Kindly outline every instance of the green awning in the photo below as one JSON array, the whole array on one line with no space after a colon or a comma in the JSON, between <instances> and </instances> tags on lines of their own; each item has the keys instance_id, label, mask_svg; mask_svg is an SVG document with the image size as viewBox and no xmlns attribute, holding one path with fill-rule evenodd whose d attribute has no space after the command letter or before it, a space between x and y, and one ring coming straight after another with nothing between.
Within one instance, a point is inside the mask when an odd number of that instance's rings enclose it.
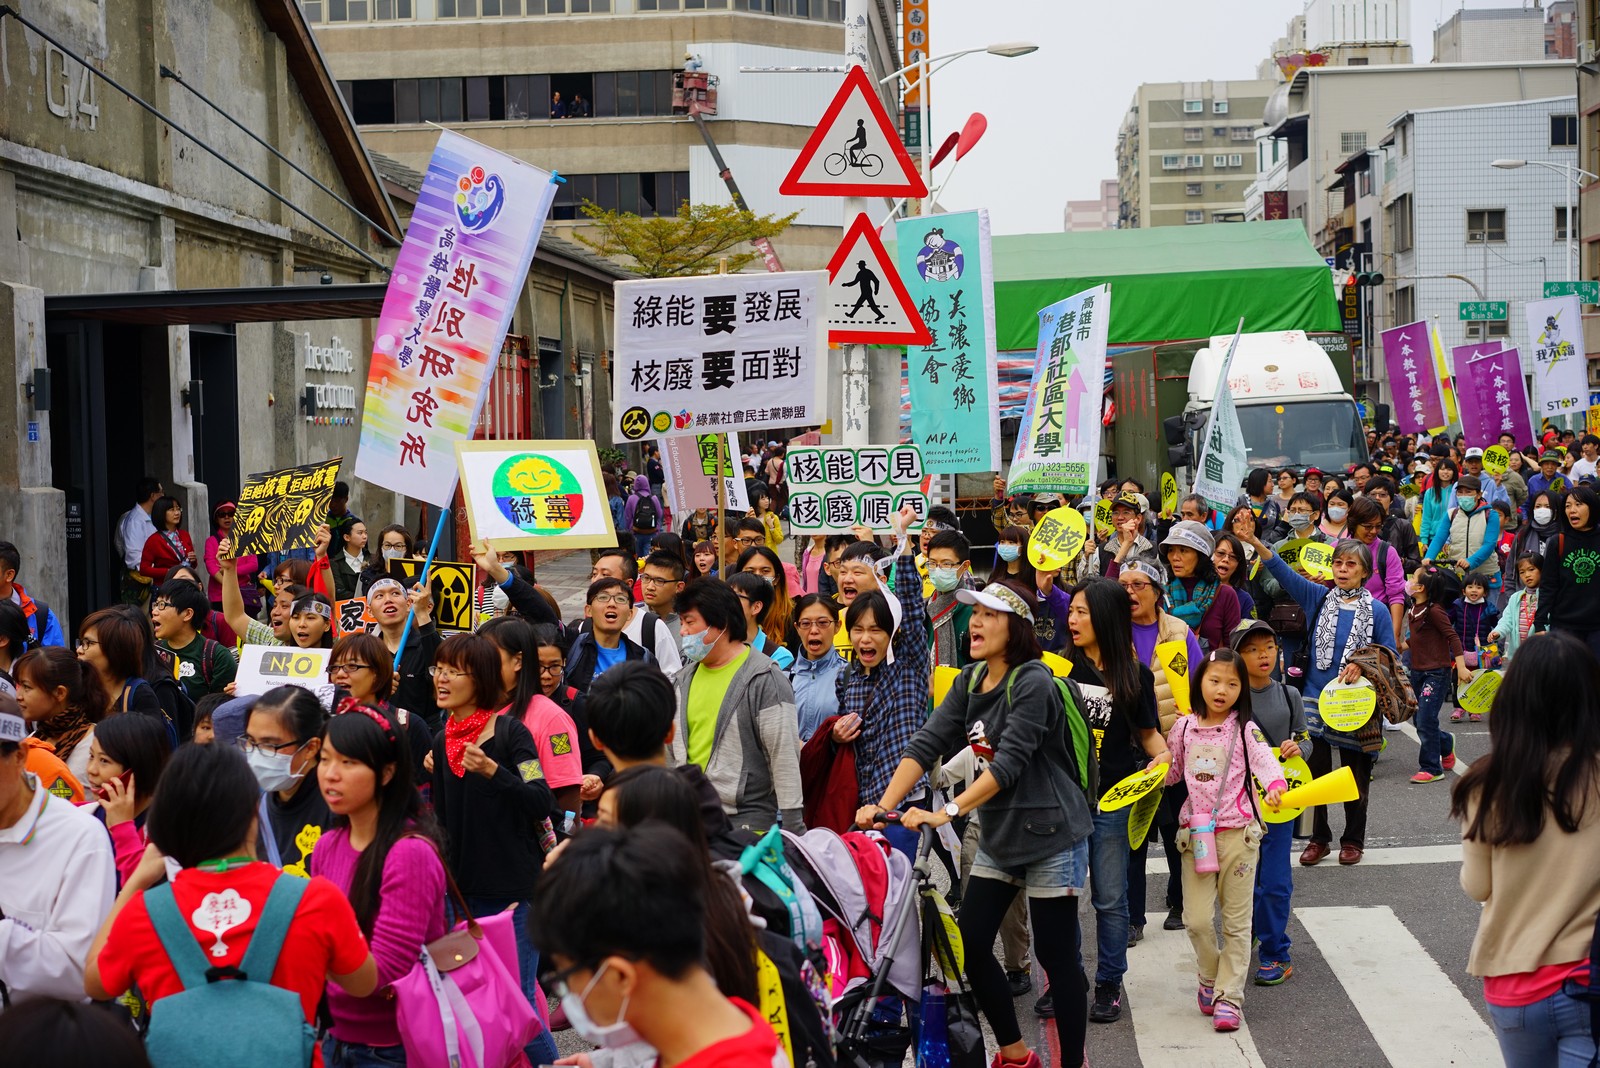
<instances>
[{"instance_id":1,"label":"green awning","mask_svg":"<svg viewBox=\"0 0 1600 1068\"><path fill-rule=\"evenodd\" d=\"M1206 338L1233 332L1242 314L1246 333L1278 330L1337 331L1342 325L1328 266L1311 244L1301 221L1286 220L1088 232L995 236L993 242L999 351L1032 350L1037 344L1037 310L1100 283L1111 283L1113 296L1109 340L1112 345Z\"/></svg>"}]
</instances>

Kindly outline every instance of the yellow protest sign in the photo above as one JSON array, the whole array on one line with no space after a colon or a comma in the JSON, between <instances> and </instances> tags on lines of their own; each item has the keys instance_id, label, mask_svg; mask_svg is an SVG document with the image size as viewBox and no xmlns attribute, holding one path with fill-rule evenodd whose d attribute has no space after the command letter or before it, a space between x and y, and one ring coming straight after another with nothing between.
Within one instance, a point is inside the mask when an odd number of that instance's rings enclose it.
<instances>
[{"instance_id":1,"label":"yellow protest sign","mask_svg":"<svg viewBox=\"0 0 1600 1068\"><path fill-rule=\"evenodd\" d=\"M1410 499L1418 497L1421 491L1415 483L1409 482L1404 482L1399 488L1400 496Z\"/></svg>"},{"instance_id":2,"label":"yellow protest sign","mask_svg":"<svg viewBox=\"0 0 1600 1068\"><path fill-rule=\"evenodd\" d=\"M1284 758L1277 747L1273 747L1273 755L1278 758L1286 784L1286 790L1307 784L1312 780L1312 774L1306 761L1301 757ZM1297 818L1303 809L1284 806L1275 810L1265 804L1265 793L1258 781L1257 786L1259 806L1262 818L1269 823L1281 823L1290 822Z\"/></svg>"},{"instance_id":3,"label":"yellow protest sign","mask_svg":"<svg viewBox=\"0 0 1600 1068\"><path fill-rule=\"evenodd\" d=\"M1042 660L1051 670L1054 675L1060 678L1069 678L1072 671L1072 663L1058 654L1044 650L1042 654Z\"/></svg>"},{"instance_id":4,"label":"yellow protest sign","mask_svg":"<svg viewBox=\"0 0 1600 1068\"><path fill-rule=\"evenodd\" d=\"M1496 445L1485 450L1483 454L1483 470L1491 475L1498 475L1503 474L1509 469L1509 451L1502 446Z\"/></svg>"},{"instance_id":5,"label":"yellow protest sign","mask_svg":"<svg viewBox=\"0 0 1600 1068\"><path fill-rule=\"evenodd\" d=\"M1299 557L1300 568L1310 578L1322 580L1331 580L1333 576L1332 563L1334 547L1326 543L1311 541L1301 551Z\"/></svg>"},{"instance_id":6,"label":"yellow protest sign","mask_svg":"<svg viewBox=\"0 0 1600 1068\"><path fill-rule=\"evenodd\" d=\"M1588 433L1600 435L1600 406L1590 406L1587 411L1586 429Z\"/></svg>"},{"instance_id":7,"label":"yellow protest sign","mask_svg":"<svg viewBox=\"0 0 1600 1068\"><path fill-rule=\"evenodd\" d=\"M1095 524L1097 536L1103 540L1113 534L1112 511L1112 502L1108 499L1102 499L1096 503L1094 510Z\"/></svg>"},{"instance_id":8,"label":"yellow protest sign","mask_svg":"<svg viewBox=\"0 0 1600 1068\"><path fill-rule=\"evenodd\" d=\"M1048 512L1038 521L1029 538L1027 552L1028 558L1035 568L1048 571L1058 570L1072 561L1084 547L1087 539L1087 526L1083 517L1075 508L1061 507Z\"/></svg>"},{"instance_id":9,"label":"yellow protest sign","mask_svg":"<svg viewBox=\"0 0 1600 1068\"><path fill-rule=\"evenodd\" d=\"M1496 694L1503 679L1503 672L1496 670L1479 672L1468 685L1459 692L1456 703L1461 710L1474 715L1486 714L1490 711Z\"/></svg>"},{"instance_id":10,"label":"yellow protest sign","mask_svg":"<svg viewBox=\"0 0 1600 1068\"><path fill-rule=\"evenodd\" d=\"M1179 489L1174 475L1169 472L1161 476L1160 486L1162 513L1169 516L1175 513L1178 505Z\"/></svg>"},{"instance_id":11,"label":"yellow protest sign","mask_svg":"<svg viewBox=\"0 0 1600 1068\"><path fill-rule=\"evenodd\" d=\"M1191 711L1190 698L1190 686L1187 641L1176 641L1156 644L1153 656L1165 674L1179 711L1186 714Z\"/></svg>"},{"instance_id":12,"label":"yellow protest sign","mask_svg":"<svg viewBox=\"0 0 1600 1068\"><path fill-rule=\"evenodd\" d=\"M935 666L933 670L931 690L932 694L933 706L937 707L942 703L960 672L958 668L947 666Z\"/></svg>"},{"instance_id":13,"label":"yellow protest sign","mask_svg":"<svg viewBox=\"0 0 1600 1068\"><path fill-rule=\"evenodd\" d=\"M1326 726L1343 733L1350 733L1362 727L1371 717L1376 707L1377 695L1371 683L1363 680L1357 683L1347 685L1337 682L1331 683L1322 690L1318 704L1318 713Z\"/></svg>"},{"instance_id":14,"label":"yellow protest sign","mask_svg":"<svg viewBox=\"0 0 1600 1068\"><path fill-rule=\"evenodd\" d=\"M1299 538L1286 541L1276 547L1275 552L1290 568L1298 568L1300 555L1304 547L1313 543L1307 538Z\"/></svg>"},{"instance_id":15,"label":"yellow protest sign","mask_svg":"<svg viewBox=\"0 0 1600 1068\"><path fill-rule=\"evenodd\" d=\"M1129 775L1108 790L1100 799L1099 808L1102 812L1115 811L1133 803L1162 785L1167 775L1169 765L1163 762Z\"/></svg>"},{"instance_id":16,"label":"yellow protest sign","mask_svg":"<svg viewBox=\"0 0 1600 1068\"><path fill-rule=\"evenodd\" d=\"M1129 817L1128 832L1128 840L1131 849L1137 849L1142 846L1152 826L1164 792L1164 787L1159 787L1141 796L1135 803Z\"/></svg>"}]
</instances>

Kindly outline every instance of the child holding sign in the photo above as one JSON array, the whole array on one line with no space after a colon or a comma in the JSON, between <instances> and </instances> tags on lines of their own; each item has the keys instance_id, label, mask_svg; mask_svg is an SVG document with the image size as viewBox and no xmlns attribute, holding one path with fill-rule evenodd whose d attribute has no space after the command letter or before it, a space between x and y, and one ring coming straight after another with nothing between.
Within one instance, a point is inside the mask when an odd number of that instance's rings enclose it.
<instances>
[{"instance_id":1,"label":"child holding sign","mask_svg":"<svg viewBox=\"0 0 1600 1068\"><path fill-rule=\"evenodd\" d=\"M1243 660L1249 683L1253 721L1285 760L1300 757L1307 733L1304 705L1299 691L1272 677L1279 664L1280 650L1277 635L1268 622L1243 621L1231 636L1232 647ZM1257 986L1279 985L1292 974L1287 929L1293 888L1291 856L1294 825L1290 822L1266 822L1256 879L1253 913L1253 933L1259 941L1259 964L1253 980Z\"/></svg>"},{"instance_id":2,"label":"child holding sign","mask_svg":"<svg viewBox=\"0 0 1600 1068\"><path fill-rule=\"evenodd\" d=\"M1276 809L1286 783L1263 733L1252 721L1250 684L1242 658L1229 648L1210 651L1194 673L1194 691L1200 695L1193 714L1180 719L1167 738L1173 762L1166 783L1186 782L1190 794L1180 813L1184 918L1199 965L1198 1007L1220 1033L1240 1028L1244 977L1250 955L1253 893L1263 831L1255 811L1255 791L1249 783L1249 772L1266 785L1266 803ZM1214 929L1213 908L1221 906L1223 943L1219 951Z\"/></svg>"},{"instance_id":3,"label":"child holding sign","mask_svg":"<svg viewBox=\"0 0 1600 1068\"><path fill-rule=\"evenodd\" d=\"M1463 686L1473 678L1466 662L1461 640L1452 624L1448 610L1460 594L1460 584L1454 575L1445 569L1429 564L1416 570L1409 589L1413 603L1408 613L1409 634L1408 645L1411 658L1410 681L1418 701L1415 723L1420 744L1419 771L1409 780L1416 785L1438 781L1455 763L1453 736L1439 727L1439 712L1449 688L1449 670L1452 663Z\"/></svg>"}]
</instances>

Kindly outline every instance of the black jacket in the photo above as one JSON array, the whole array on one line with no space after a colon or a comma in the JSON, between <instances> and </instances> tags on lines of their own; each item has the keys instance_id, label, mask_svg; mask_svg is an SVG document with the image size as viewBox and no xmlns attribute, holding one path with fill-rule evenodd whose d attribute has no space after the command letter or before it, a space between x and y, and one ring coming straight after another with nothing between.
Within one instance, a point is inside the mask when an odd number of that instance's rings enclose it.
<instances>
[{"instance_id":1,"label":"black jacket","mask_svg":"<svg viewBox=\"0 0 1600 1068\"><path fill-rule=\"evenodd\" d=\"M464 896L526 901L530 898L544 859L540 840L542 820L550 815L555 801L539 764L537 749L529 729L511 715L496 716L493 736L483 744L484 753L499 765L491 779L470 771L458 778L449 767L444 733L436 736L433 749L432 802L445 836L447 862Z\"/></svg>"},{"instance_id":2,"label":"black jacket","mask_svg":"<svg viewBox=\"0 0 1600 1068\"><path fill-rule=\"evenodd\" d=\"M592 683L598 663L597 645L592 631L587 630L578 634L569 651L564 683L586 694ZM654 655L623 634L618 637L627 661L641 660L647 662L654 662Z\"/></svg>"}]
</instances>

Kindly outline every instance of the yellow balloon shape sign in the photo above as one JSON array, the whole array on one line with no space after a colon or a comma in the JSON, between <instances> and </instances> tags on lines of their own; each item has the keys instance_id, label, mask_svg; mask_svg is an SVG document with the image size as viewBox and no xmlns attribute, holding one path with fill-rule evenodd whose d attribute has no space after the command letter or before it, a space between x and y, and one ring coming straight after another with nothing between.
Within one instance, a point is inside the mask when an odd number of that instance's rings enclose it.
<instances>
[{"instance_id":1,"label":"yellow balloon shape sign","mask_svg":"<svg viewBox=\"0 0 1600 1068\"><path fill-rule=\"evenodd\" d=\"M1159 787L1138 798L1130 813L1128 827L1128 840L1131 849L1138 849L1143 845L1159 808L1164 789Z\"/></svg>"},{"instance_id":2,"label":"yellow balloon shape sign","mask_svg":"<svg viewBox=\"0 0 1600 1068\"><path fill-rule=\"evenodd\" d=\"M1036 569L1051 571L1064 567L1074 559L1085 545L1087 538L1087 526L1081 513L1070 507L1061 507L1046 513L1033 529L1028 544L1028 559Z\"/></svg>"},{"instance_id":3,"label":"yellow balloon shape sign","mask_svg":"<svg viewBox=\"0 0 1600 1068\"><path fill-rule=\"evenodd\" d=\"M1275 746L1273 752L1280 762L1287 789L1292 789L1312 782L1312 774L1306 761L1301 757L1284 758ZM1297 818L1304 809L1295 807L1281 806L1275 810L1266 805L1264 791L1260 790L1258 782L1258 797L1261 816L1267 823L1282 823L1289 822Z\"/></svg>"},{"instance_id":4,"label":"yellow balloon shape sign","mask_svg":"<svg viewBox=\"0 0 1600 1068\"><path fill-rule=\"evenodd\" d=\"M1495 445L1485 450L1483 454L1483 470L1491 475L1505 474L1509 467L1509 451L1502 446Z\"/></svg>"},{"instance_id":5,"label":"yellow balloon shape sign","mask_svg":"<svg viewBox=\"0 0 1600 1068\"><path fill-rule=\"evenodd\" d=\"M1164 515L1171 515L1175 513L1178 504L1179 490L1177 482L1173 474L1169 472L1162 475L1160 484L1162 511Z\"/></svg>"},{"instance_id":6,"label":"yellow balloon shape sign","mask_svg":"<svg viewBox=\"0 0 1600 1068\"><path fill-rule=\"evenodd\" d=\"M1325 725L1339 732L1350 733L1366 724L1375 711L1377 695L1371 683L1363 681L1348 686L1337 682L1330 684L1323 689L1318 702L1318 712Z\"/></svg>"},{"instance_id":7,"label":"yellow balloon shape sign","mask_svg":"<svg viewBox=\"0 0 1600 1068\"><path fill-rule=\"evenodd\" d=\"M1187 641L1176 641L1158 644L1154 650L1154 657L1164 672L1180 713L1191 712L1190 697L1190 685Z\"/></svg>"},{"instance_id":8,"label":"yellow balloon shape sign","mask_svg":"<svg viewBox=\"0 0 1600 1068\"><path fill-rule=\"evenodd\" d=\"M1459 708L1470 714L1479 715L1489 713L1496 694L1503 679L1503 673L1497 670L1480 672L1459 694L1456 702Z\"/></svg>"},{"instance_id":9,"label":"yellow balloon shape sign","mask_svg":"<svg viewBox=\"0 0 1600 1068\"><path fill-rule=\"evenodd\" d=\"M1060 678L1069 678L1072 671L1072 663L1058 654L1047 651L1043 651L1042 660L1051 670L1054 675Z\"/></svg>"},{"instance_id":10,"label":"yellow balloon shape sign","mask_svg":"<svg viewBox=\"0 0 1600 1068\"><path fill-rule=\"evenodd\" d=\"M1113 532L1112 511L1113 511L1112 502L1108 499L1102 499L1096 503L1094 510L1096 533L1102 540L1110 536Z\"/></svg>"},{"instance_id":11,"label":"yellow balloon shape sign","mask_svg":"<svg viewBox=\"0 0 1600 1068\"><path fill-rule=\"evenodd\" d=\"M1162 762L1128 776L1109 789L1102 797L1099 803L1100 812L1114 811L1132 804L1164 783L1169 767L1168 763Z\"/></svg>"},{"instance_id":12,"label":"yellow balloon shape sign","mask_svg":"<svg viewBox=\"0 0 1600 1068\"><path fill-rule=\"evenodd\" d=\"M1286 791L1281 798L1281 807L1305 808L1353 801L1359 797L1359 789L1351 767L1344 766L1329 774L1312 780L1305 784Z\"/></svg>"},{"instance_id":13,"label":"yellow balloon shape sign","mask_svg":"<svg viewBox=\"0 0 1600 1068\"><path fill-rule=\"evenodd\" d=\"M934 666L931 685L933 706L937 707L943 702L955 680L959 677L960 672L958 668L947 666Z\"/></svg>"},{"instance_id":14,"label":"yellow balloon shape sign","mask_svg":"<svg viewBox=\"0 0 1600 1068\"><path fill-rule=\"evenodd\" d=\"M1307 538L1290 540L1278 547L1277 552L1285 563L1314 579L1327 580L1332 578L1332 563L1333 547Z\"/></svg>"}]
</instances>

